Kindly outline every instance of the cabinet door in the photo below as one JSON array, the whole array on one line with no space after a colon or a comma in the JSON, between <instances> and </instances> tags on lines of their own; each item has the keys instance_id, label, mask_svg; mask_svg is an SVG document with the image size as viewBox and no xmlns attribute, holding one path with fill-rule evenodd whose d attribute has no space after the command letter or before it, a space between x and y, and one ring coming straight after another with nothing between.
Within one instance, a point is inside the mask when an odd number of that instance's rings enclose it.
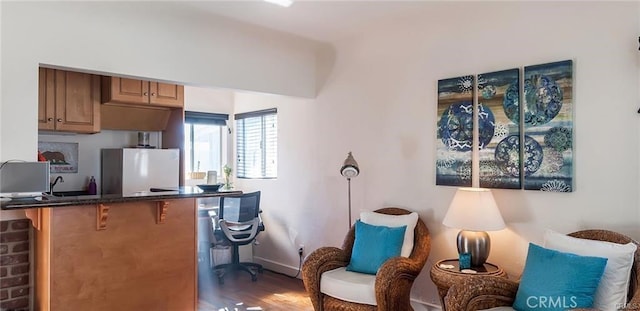
<instances>
[{"instance_id":1,"label":"cabinet door","mask_svg":"<svg viewBox=\"0 0 640 311\"><path fill-rule=\"evenodd\" d=\"M150 104L159 106L176 107L183 107L184 99L184 87L180 85L171 84L155 82L149 82L150 100Z\"/></svg>"},{"instance_id":2,"label":"cabinet door","mask_svg":"<svg viewBox=\"0 0 640 311\"><path fill-rule=\"evenodd\" d=\"M100 80L99 76L84 73L56 70L56 113L55 126L56 130L61 131L84 133L95 133L100 131Z\"/></svg>"},{"instance_id":3,"label":"cabinet door","mask_svg":"<svg viewBox=\"0 0 640 311\"><path fill-rule=\"evenodd\" d=\"M111 77L110 97L110 101L125 103L140 104L149 104L149 85L148 81L145 81L134 79Z\"/></svg>"},{"instance_id":4,"label":"cabinet door","mask_svg":"<svg viewBox=\"0 0 640 311\"><path fill-rule=\"evenodd\" d=\"M39 68L39 82L38 115L38 130L55 130L55 121L54 123L55 113L55 69Z\"/></svg>"}]
</instances>

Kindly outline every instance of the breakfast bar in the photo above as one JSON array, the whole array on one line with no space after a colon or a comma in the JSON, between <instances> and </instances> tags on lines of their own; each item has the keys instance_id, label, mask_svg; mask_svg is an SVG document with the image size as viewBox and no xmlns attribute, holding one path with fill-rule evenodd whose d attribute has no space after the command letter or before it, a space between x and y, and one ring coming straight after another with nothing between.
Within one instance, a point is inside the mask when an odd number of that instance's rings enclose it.
<instances>
[{"instance_id":1,"label":"breakfast bar","mask_svg":"<svg viewBox=\"0 0 640 311\"><path fill-rule=\"evenodd\" d=\"M2 202L0 206L3 210L23 209L35 228L35 310L197 310L197 198L227 195L240 195L241 191L203 192L194 188L185 187L178 191L139 193L130 196L114 195L102 195L71 197L46 197L39 199L20 199Z\"/></svg>"}]
</instances>

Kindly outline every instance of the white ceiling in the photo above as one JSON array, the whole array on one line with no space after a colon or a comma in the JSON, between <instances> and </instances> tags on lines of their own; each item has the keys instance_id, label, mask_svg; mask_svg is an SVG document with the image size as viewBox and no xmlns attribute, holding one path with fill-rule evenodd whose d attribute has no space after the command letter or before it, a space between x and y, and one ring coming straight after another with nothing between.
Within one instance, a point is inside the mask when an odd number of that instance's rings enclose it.
<instances>
[{"instance_id":1,"label":"white ceiling","mask_svg":"<svg viewBox=\"0 0 640 311\"><path fill-rule=\"evenodd\" d=\"M427 6L429 2L423 1L343 1L319 0L294 0L294 4L287 8L257 0L244 1L240 0L233 1L211 1L185 2L185 4L200 11L212 13L256 25L297 35L318 41L331 42L362 31L368 26L376 23L380 23Z\"/></svg>"}]
</instances>

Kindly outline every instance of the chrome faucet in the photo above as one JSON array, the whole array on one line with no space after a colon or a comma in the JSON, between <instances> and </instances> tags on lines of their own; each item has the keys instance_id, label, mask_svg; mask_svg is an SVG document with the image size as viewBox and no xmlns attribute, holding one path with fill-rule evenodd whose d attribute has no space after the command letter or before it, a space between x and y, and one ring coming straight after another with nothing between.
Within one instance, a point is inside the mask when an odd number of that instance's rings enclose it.
<instances>
[{"instance_id":1,"label":"chrome faucet","mask_svg":"<svg viewBox=\"0 0 640 311\"><path fill-rule=\"evenodd\" d=\"M62 176L57 176L51 184L50 182L50 194L54 194L53 193L54 186L58 183L59 180L62 183L64 183L64 180Z\"/></svg>"}]
</instances>

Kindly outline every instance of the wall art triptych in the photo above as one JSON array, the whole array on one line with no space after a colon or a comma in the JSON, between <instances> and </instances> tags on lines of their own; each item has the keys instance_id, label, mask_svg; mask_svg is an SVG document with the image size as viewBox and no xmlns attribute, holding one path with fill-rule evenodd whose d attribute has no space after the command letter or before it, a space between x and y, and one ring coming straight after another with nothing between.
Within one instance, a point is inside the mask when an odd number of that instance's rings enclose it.
<instances>
[{"instance_id":1,"label":"wall art triptych","mask_svg":"<svg viewBox=\"0 0 640 311\"><path fill-rule=\"evenodd\" d=\"M524 67L523 86L519 68L480 74L476 77L472 75L438 81L436 185L471 186L473 173L472 168L473 128L477 121L478 133L479 179L482 188L520 189L565 192L573 192L573 104L572 100L573 76L573 65L571 60ZM477 120L473 118L474 101L477 101Z\"/></svg>"}]
</instances>

